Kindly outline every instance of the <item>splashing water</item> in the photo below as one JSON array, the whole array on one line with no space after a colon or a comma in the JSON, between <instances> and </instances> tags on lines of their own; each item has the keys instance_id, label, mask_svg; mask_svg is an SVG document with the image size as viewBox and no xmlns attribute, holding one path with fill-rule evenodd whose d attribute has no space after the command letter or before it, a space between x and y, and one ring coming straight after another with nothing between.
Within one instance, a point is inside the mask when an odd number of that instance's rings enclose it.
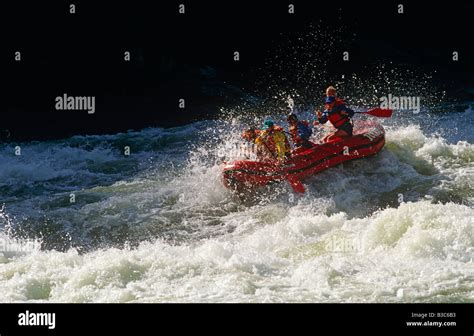
<instances>
[{"instance_id":1,"label":"splashing water","mask_svg":"<svg viewBox=\"0 0 474 336\"><path fill-rule=\"evenodd\" d=\"M0 145L1 242L0 259L0 302L44 301L63 302L248 302L472 302L474 295L473 238L474 204L474 146L467 139L471 124L457 122L453 113L451 132L402 117L385 123L388 143L378 156L343 164L306 180L307 193L295 196L290 187L283 183L258 195L253 204L243 204L221 184L221 162L233 159L231 151L248 121L247 117L201 122L173 129L153 129L106 136L79 136L61 141L21 143L22 157L15 156L13 145ZM123 146L130 146L132 155L123 155ZM471 121L472 116L456 115Z\"/></svg>"}]
</instances>

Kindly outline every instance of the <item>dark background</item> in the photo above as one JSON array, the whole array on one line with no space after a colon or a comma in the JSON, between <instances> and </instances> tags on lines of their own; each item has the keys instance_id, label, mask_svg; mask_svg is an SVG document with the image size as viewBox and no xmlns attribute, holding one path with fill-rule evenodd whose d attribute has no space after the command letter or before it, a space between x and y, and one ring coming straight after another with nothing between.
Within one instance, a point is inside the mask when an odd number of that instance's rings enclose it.
<instances>
[{"instance_id":1,"label":"dark background","mask_svg":"<svg viewBox=\"0 0 474 336\"><path fill-rule=\"evenodd\" d=\"M291 38L310 32L314 23L327 35L333 33L338 41L330 51L335 55L324 65L328 73L349 73L380 62L408 65L422 72L436 71L436 80L447 88L449 100L472 100L474 58L472 35L473 1L423 4L411 1L363 2L323 2L295 0L281 1L168 1L150 3L131 1L127 3L70 1L50 4L46 2L2 4L0 10L2 45L0 52L0 77L3 82L0 129L4 140L60 138L76 134L110 133L151 126L168 127L215 116L220 107L238 105L247 93L261 92L269 70L263 65L274 56L286 57L285 46ZM63 94L96 97L96 114L90 115L85 111L56 111L54 98ZM350 62L342 62L341 53L347 49L350 53ZM178 98L186 98L186 109L178 109ZM180 2L186 5L186 15L177 14ZM21 51L22 62L14 62L14 51ZM453 50L459 51L460 62L452 62ZM295 4L295 15L288 14L288 3ZM234 50L240 51L241 61L233 62ZM124 51L131 51L131 62L124 62ZM69 3L76 4L76 14L69 14ZM404 4L405 14L397 14L398 3ZM321 48L325 41L322 35L322 43L307 48ZM212 74L203 74L201 69L209 67Z\"/></svg>"}]
</instances>

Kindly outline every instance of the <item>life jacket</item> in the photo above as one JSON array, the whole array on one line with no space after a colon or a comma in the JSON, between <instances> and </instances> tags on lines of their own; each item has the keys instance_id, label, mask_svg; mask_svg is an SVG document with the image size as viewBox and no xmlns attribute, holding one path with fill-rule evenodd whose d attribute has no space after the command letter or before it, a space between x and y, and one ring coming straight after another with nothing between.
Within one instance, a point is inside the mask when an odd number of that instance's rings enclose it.
<instances>
[{"instance_id":1,"label":"life jacket","mask_svg":"<svg viewBox=\"0 0 474 336\"><path fill-rule=\"evenodd\" d=\"M282 127L278 126L274 126L272 131L265 131L261 132L260 136L256 140L256 145L261 144L272 153L273 157L283 161L290 152L290 146L288 140L285 135Z\"/></svg>"},{"instance_id":2,"label":"life jacket","mask_svg":"<svg viewBox=\"0 0 474 336\"><path fill-rule=\"evenodd\" d=\"M345 106L345 102L341 99L337 98L336 97L334 105L331 111L329 111L329 106L327 103L325 107L328 112L328 120L335 126L333 127L339 128L348 122L350 122L350 118L347 116L341 114L342 111L340 109L341 106Z\"/></svg>"},{"instance_id":3,"label":"life jacket","mask_svg":"<svg viewBox=\"0 0 474 336\"><path fill-rule=\"evenodd\" d=\"M298 121L296 125L294 125L290 126L289 130L292 140L297 146L301 145L302 142L308 140L312 134L312 131L307 121Z\"/></svg>"}]
</instances>

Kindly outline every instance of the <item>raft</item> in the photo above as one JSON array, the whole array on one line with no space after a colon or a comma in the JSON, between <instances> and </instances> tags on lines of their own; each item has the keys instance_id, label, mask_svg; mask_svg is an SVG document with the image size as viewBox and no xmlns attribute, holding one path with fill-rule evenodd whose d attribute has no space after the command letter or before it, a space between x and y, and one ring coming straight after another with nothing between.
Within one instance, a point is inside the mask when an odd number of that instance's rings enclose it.
<instances>
[{"instance_id":1,"label":"raft","mask_svg":"<svg viewBox=\"0 0 474 336\"><path fill-rule=\"evenodd\" d=\"M283 181L289 181L295 191L304 192L304 188L301 183L302 180L319 173L329 168L350 160L359 159L377 154L383 147L385 143L385 132L383 126L374 120L360 120L354 123L353 136L333 139L328 142L317 143L312 147L292 155L290 159L280 164L273 161L259 161L243 160L226 163L223 168L222 177L225 186L233 190L238 190L256 188Z\"/></svg>"}]
</instances>

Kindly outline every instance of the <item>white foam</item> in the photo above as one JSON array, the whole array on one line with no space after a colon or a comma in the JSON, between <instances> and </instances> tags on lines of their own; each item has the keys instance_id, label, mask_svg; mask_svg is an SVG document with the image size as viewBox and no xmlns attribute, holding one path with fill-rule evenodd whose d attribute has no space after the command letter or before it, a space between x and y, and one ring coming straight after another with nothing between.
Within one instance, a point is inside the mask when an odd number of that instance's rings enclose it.
<instances>
[{"instance_id":1,"label":"white foam","mask_svg":"<svg viewBox=\"0 0 474 336\"><path fill-rule=\"evenodd\" d=\"M36 250L9 260L0 265L0 285L3 301L24 301L31 300L63 302L220 301L335 301L354 302L395 301L400 299L399 288L404 288L403 301L438 301L467 298L474 293L473 275L473 226L474 210L458 204L432 204L425 201L403 204L396 209L386 209L364 219L348 219L342 214L327 216L308 213L308 209L293 209L287 214L280 214L274 223L268 224L261 222L251 230L180 246L171 246L163 242L143 243L135 250L106 249L80 255L72 250L66 253ZM331 244L335 236L340 241L360 241L355 250L342 250L340 245ZM37 284L42 290L32 290Z\"/></svg>"}]
</instances>

